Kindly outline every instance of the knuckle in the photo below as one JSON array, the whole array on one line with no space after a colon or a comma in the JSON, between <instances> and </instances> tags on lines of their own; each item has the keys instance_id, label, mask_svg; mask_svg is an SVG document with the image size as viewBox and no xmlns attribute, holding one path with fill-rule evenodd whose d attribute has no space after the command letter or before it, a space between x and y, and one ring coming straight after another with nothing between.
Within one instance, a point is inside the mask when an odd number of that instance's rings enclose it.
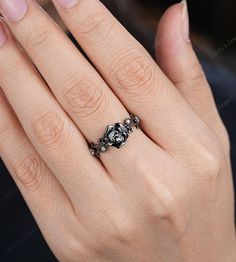
<instances>
[{"instance_id":1,"label":"knuckle","mask_svg":"<svg viewBox=\"0 0 236 262\"><path fill-rule=\"evenodd\" d=\"M206 86L207 82L205 75L198 61L196 61L190 69L189 72L189 79L188 77L187 81L191 87L192 88L194 88L196 92L203 92L202 86Z\"/></svg>"},{"instance_id":2,"label":"knuckle","mask_svg":"<svg viewBox=\"0 0 236 262\"><path fill-rule=\"evenodd\" d=\"M101 236L101 232L103 234L101 239L103 243L103 245L99 247L107 249L108 248L110 243L106 240L112 240L118 244L124 244L131 243L138 230L138 224L132 216L126 211L121 208L117 208L117 209L110 210L108 213L106 210L106 221L103 225L98 227L95 229L96 235Z\"/></svg>"},{"instance_id":3,"label":"knuckle","mask_svg":"<svg viewBox=\"0 0 236 262\"><path fill-rule=\"evenodd\" d=\"M78 33L81 37L86 38L87 41L93 41L98 39L105 39L107 33L108 35L111 31L111 27L112 29L111 23L107 17L107 16L104 11L101 11L97 12L92 12L88 15L81 21L77 27Z\"/></svg>"},{"instance_id":4,"label":"knuckle","mask_svg":"<svg viewBox=\"0 0 236 262\"><path fill-rule=\"evenodd\" d=\"M73 237L68 237L66 243L65 242L65 247L63 250L63 256L65 259L65 261L72 261L76 262L83 261L87 261L88 253L85 249L83 245L77 240Z\"/></svg>"},{"instance_id":5,"label":"knuckle","mask_svg":"<svg viewBox=\"0 0 236 262\"><path fill-rule=\"evenodd\" d=\"M150 201L151 209L150 207L151 212L151 216L155 219L159 220L163 220L172 221L175 213L176 207L176 200L168 188L161 185L160 184L158 188L153 188L153 186L149 184L149 189L151 193L150 195L152 196L150 200L151 202Z\"/></svg>"},{"instance_id":6,"label":"knuckle","mask_svg":"<svg viewBox=\"0 0 236 262\"><path fill-rule=\"evenodd\" d=\"M36 29L34 28L30 30L29 31L26 36L25 39L25 46L28 48L37 48L43 45L47 40L50 34L48 28L43 24L41 25L37 25Z\"/></svg>"},{"instance_id":7,"label":"knuckle","mask_svg":"<svg viewBox=\"0 0 236 262\"><path fill-rule=\"evenodd\" d=\"M183 212L183 208L180 203L179 199L171 191L166 185L159 183L158 187L153 188L150 184L150 199L147 200L150 206L149 211L149 216L151 221L156 222L161 226L167 226L174 229L179 235L183 235L186 232L187 218L186 212Z\"/></svg>"},{"instance_id":8,"label":"knuckle","mask_svg":"<svg viewBox=\"0 0 236 262\"><path fill-rule=\"evenodd\" d=\"M206 175L212 177L217 177L220 171L221 166L220 163L219 159L213 152L209 151L205 151L204 154L203 162L203 166L206 166L205 171Z\"/></svg>"},{"instance_id":9,"label":"knuckle","mask_svg":"<svg viewBox=\"0 0 236 262\"><path fill-rule=\"evenodd\" d=\"M81 118L86 118L91 116L96 115L100 112L105 108L105 104L107 100L106 95L101 85L97 84L88 78L83 79L79 79L75 76L66 79L63 84L63 89L67 90L64 96L66 101L67 107L69 112L77 115Z\"/></svg>"},{"instance_id":10,"label":"knuckle","mask_svg":"<svg viewBox=\"0 0 236 262\"><path fill-rule=\"evenodd\" d=\"M204 74L203 71L199 71L201 72L195 73L195 75L191 78L190 79L190 80L193 85L194 86L198 86L196 87L202 86L206 84L206 79Z\"/></svg>"},{"instance_id":11,"label":"knuckle","mask_svg":"<svg viewBox=\"0 0 236 262\"><path fill-rule=\"evenodd\" d=\"M230 139L229 134L225 126L222 124L223 128L222 126L222 132L221 136L223 144L224 147L227 153L229 153L231 149Z\"/></svg>"},{"instance_id":12,"label":"knuckle","mask_svg":"<svg viewBox=\"0 0 236 262\"><path fill-rule=\"evenodd\" d=\"M187 212L182 212L183 208L181 204L183 198L182 196L178 196L176 192L173 192L169 186L159 181L155 170L156 170L155 165L153 166L150 165L150 161L148 155L143 158L141 155L139 160L136 156L136 158L133 162L135 172L139 174L139 176L142 180L142 184L145 192L149 192L143 200L143 205L146 211L148 209L148 217L151 222L158 225L163 226L168 226L173 229L181 235L185 233L187 222L186 224L187 216L182 215ZM152 182L155 181L155 183Z\"/></svg>"},{"instance_id":13,"label":"knuckle","mask_svg":"<svg viewBox=\"0 0 236 262\"><path fill-rule=\"evenodd\" d=\"M21 183L24 186L28 189L31 189L36 190L40 187L41 187L43 176L44 173L46 172L45 167L39 157L33 154L30 154L24 158L16 159L13 164L13 174Z\"/></svg>"},{"instance_id":14,"label":"knuckle","mask_svg":"<svg viewBox=\"0 0 236 262\"><path fill-rule=\"evenodd\" d=\"M43 145L47 147L51 147L58 146L65 139L64 124L63 120L62 119L57 113L48 111L50 112L43 113L40 117L33 118L35 119L32 122L32 127L33 133L38 142Z\"/></svg>"},{"instance_id":15,"label":"knuckle","mask_svg":"<svg viewBox=\"0 0 236 262\"><path fill-rule=\"evenodd\" d=\"M18 56L17 58L7 61L7 64L1 63L0 72L0 76L1 82L10 78L11 77L16 77L17 73L19 73L19 70L22 66L22 61Z\"/></svg>"},{"instance_id":16,"label":"knuckle","mask_svg":"<svg viewBox=\"0 0 236 262\"><path fill-rule=\"evenodd\" d=\"M12 130L17 130L19 128L16 123L17 122L13 122L9 123L10 122L4 119L2 119L0 125L0 140L2 144L5 141L9 141L9 134L13 133L12 132ZM0 104L0 108L1 110L1 106Z\"/></svg>"},{"instance_id":17,"label":"knuckle","mask_svg":"<svg viewBox=\"0 0 236 262\"><path fill-rule=\"evenodd\" d=\"M143 95L150 95L154 86L154 68L151 63L149 58L144 55L139 55L139 56L132 54L128 54L125 56L121 56L114 60L110 68L111 72L111 78L114 85L118 86L118 88L130 95L140 94L141 91Z\"/></svg>"},{"instance_id":18,"label":"knuckle","mask_svg":"<svg viewBox=\"0 0 236 262\"><path fill-rule=\"evenodd\" d=\"M198 60L196 59L191 65L189 68L188 74L187 78L181 79L177 81L175 81L175 84L178 86L183 86L187 85L191 86L191 90L192 88L194 92L199 93L205 92L205 89L201 88L204 86L204 87L209 84L208 83L204 72Z\"/></svg>"},{"instance_id":19,"label":"knuckle","mask_svg":"<svg viewBox=\"0 0 236 262\"><path fill-rule=\"evenodd\" d=\"M220 171L221 166L220 163L220 158L214 152L205 145L201 143L197 143L194 145L193 152L194 152L192 156L190 156L189 162L191 167L190 167L193 174L199 176L207 178L211 178L216 179Z\"/></svg>"},{"instance_id":20,"label":"knuckle","mask_svg":"<svg viewBox=\"0 0 236 262\"><path fill-rule=\"evenodd\" d=\"M131 243L133 240L133 239L137 232L135 224L130 218L126 216L122 220L118 219L116 219L113 221L113 225L114 229L112 233L112 238L119 243L123 243L123 244L127 243Z\"/></svg>"}]
</instances>

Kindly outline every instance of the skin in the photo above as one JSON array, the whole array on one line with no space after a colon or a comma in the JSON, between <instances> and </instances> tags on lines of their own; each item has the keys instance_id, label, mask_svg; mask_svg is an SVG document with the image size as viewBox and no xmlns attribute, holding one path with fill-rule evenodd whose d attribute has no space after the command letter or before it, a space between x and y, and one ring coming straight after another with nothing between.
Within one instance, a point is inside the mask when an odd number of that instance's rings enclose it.
<instances>
[{"instance_id":1,"label":"skin","mask_svg":"<svg viewBox=\"0 0 236 262\"><path fill-rule=\"evenodd\" d=\"M125 30L98 0L81 0L77 5L69 9L63 9L54 2L60 15L90 59L94 67L89 63L64 34L34 2L28 1L29 9L25 17L18 22L13 22L8 19L4 22L9 38L0 49L0 85L5 95L0 95L0 154L31 210L47 242L59 261L120 261L197 262L201 261L214 262L233 262L236 258L232 176L229 153L230 147L227 133L219 116L208 84L187 36L188 22L186 12L183 20L184 4L176 4L166 11L160 22L156 40L157 62L153 60L141 45ZM135 130L124 147L120 149L111 148L98 159L89 154L87 142L96 141L103 133L108 124L124 121L129 111L141 118L141 130ZM20 50L14 39L21 44L25 51Z\"/></svg>"}]
</instances>

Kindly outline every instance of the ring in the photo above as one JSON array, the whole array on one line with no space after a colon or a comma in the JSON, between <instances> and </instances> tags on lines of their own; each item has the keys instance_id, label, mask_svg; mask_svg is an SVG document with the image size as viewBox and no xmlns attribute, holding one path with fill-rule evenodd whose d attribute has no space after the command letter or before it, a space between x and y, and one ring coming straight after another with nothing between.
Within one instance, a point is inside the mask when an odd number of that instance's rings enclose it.
<instances>
[{"instance_id":1,"label":"ring","mask_svg":"<svg viewBox=\"0 0 236 262\"><path fill-rule=\"evenodd\" d=\"M102 153L106 152L109 146L112 146L118 149L124 145L127 141L129 134L133 132L133 128L131 127L136 127L136 129L140 129L140 121L139 117L132 114L130 114L130 118L125 119L123 124L121 123L116 123L112 125L108 125L102 138L98 139L98 144L92 143L90 143L89 149L92 155L96 157L99 157L101 152Z\"/></svg>"}]
</instances>

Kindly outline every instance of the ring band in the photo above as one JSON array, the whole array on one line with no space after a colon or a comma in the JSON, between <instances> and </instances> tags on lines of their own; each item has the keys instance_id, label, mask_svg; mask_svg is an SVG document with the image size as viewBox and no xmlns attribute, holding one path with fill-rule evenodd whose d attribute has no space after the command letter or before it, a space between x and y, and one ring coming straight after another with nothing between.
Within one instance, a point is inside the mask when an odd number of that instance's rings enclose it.
<instances>
[{"instance_id":1,"label":"ring band","mask_svg":"<svg viewBox=\"0 0 236 262\"><path fill-rule=\"evenodd\" d=\"M98 157L100 156L100 153L102 153L106 152L109 146L112 146L117 148L118 149L124 145L127 141L129 134L133 132L133 128L131 127L136 127L136 129L140 129L140 121L139 117L132 114L130 114L130 118L125 119L123 123L116 123L112 125L108 125L102 138L98 139L98 144L92 143L90 143L89 148L90 151L93 156Z\"/></svg>"}]
</instances>

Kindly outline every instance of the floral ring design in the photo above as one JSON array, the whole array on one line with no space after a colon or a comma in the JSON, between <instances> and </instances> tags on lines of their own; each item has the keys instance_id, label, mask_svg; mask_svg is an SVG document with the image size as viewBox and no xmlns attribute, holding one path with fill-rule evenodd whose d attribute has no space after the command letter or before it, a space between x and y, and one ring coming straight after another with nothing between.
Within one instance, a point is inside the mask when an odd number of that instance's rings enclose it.
<instances>
[{"instance_id":1,"label":"floral ring design","mask_svg":"<svg viewBox=\"0 0 236 262\"><path fill-rule=\"evenodd\" d=\"M130 118L125 119L123 124L121 123L116 123L112 125L108 125L102 138L98 139L98 144L92 143L90 144L89 149L92 155L98 157L100 156L100 153L106 152L109 146L112 146L118 149L122 147L127 141L129 134L133 132L133 127L136 127L138 130L140 127L140 121L139 117L134 115L130 114Z\"/></svg>"}]
</instances>

